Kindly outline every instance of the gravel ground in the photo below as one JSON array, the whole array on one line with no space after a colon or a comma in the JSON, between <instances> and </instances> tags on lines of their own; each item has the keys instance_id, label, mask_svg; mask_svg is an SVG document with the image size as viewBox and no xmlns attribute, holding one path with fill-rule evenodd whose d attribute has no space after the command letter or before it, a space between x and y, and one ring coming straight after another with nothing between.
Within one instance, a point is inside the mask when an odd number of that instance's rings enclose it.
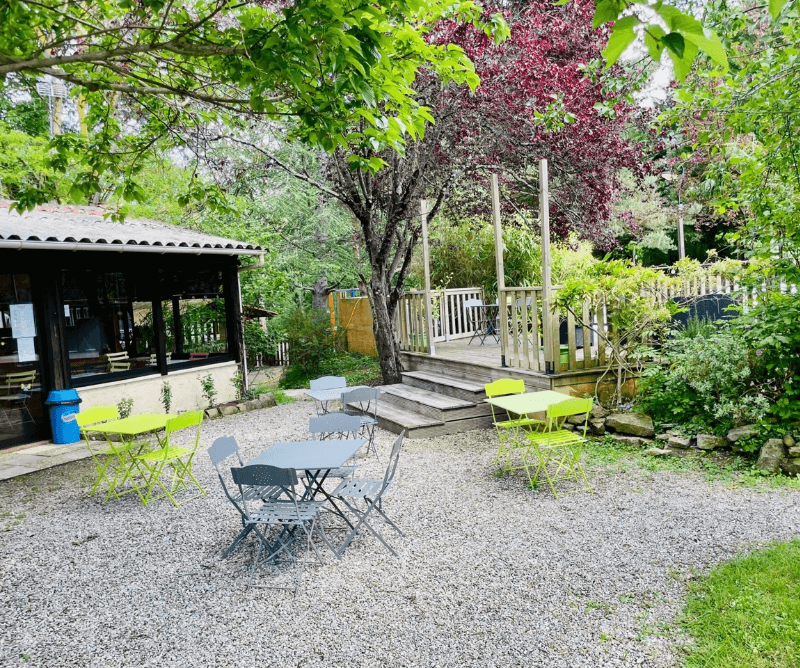
<instances>
[{"instance_id":1,"label":"gravel ground","mask_svg":"<svg viewBox=\"0 0 800 668\"><path fill-rule=\"evenodd\" d=\"M193 471L210 494L176 509L164 499L144 508L133 495L106 503L86 498L93 472L91 462L77 462L0 484L0 579L0 666L237 666L263 664L286 666L678 666L682 639L669 631L691 577L744 550L799 533L798 492L732 490L688 473L590 473L597 492L553 499L547 487L528 491L521 476L494 478L492 462L496 441L493 431L479 430L460 435L407 441L396 486L387 501L387 512L409 535L404 539L385 533L401 556L395 559L370 535L360 535L338 562L328 550L326 566L308 569L298 596L265 589L244 590L250 547L221 562L217 556L239 531L238 517L224 499L206 453L198 452ZM304 438L313 405L303 402L205 423L202 440L206 448L218 435L234 434L247 458L275 441ZM394 435L379 431L379 448L385 461ZM374 458L359 467L365 474L381 473Z\"/></svg>"}]
</instances>

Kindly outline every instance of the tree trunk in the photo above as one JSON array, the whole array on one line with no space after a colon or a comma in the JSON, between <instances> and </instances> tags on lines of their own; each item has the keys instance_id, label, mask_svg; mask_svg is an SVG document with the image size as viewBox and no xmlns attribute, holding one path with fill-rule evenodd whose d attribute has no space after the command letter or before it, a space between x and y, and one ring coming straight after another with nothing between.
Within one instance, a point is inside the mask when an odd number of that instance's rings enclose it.
<instances>
[{"instance_id":1,"label":"tree trunk","mask_svg":"<svg viewBox=\"0 0 800 668\"><path fill-rule=\"evenodd\" d=\"M333 290L328 288L327 281L327 277L323 275L318 278L314 283L312 287L312 302L313 308L324 310L328 308L328 294Z\"/></svg>"},{"instance_id":2,"label":"tree trunk","mask_svg":"<svg viewBox=\"0 0 800 668\"><path fill-rule=\"evenodd\" d=\"M390 309L386 283L382 272L373 268L371 279L367 291L367 295L372 309L373 321L373 331L384 385L402 383L401 373L403 369L400 357L400 350L394 327L394 309Z\"/></svg>"}]
</instances>

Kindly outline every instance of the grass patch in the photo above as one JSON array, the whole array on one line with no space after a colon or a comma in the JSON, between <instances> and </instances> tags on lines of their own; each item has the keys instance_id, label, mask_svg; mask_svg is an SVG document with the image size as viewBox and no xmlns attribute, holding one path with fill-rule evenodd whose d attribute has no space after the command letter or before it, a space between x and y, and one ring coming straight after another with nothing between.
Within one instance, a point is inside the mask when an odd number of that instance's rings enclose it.
<instances>
[{"instance_id":1,"label":"grass patch","mask_svg":"<svg viewBox=\"0 0 800 668\"><path fill-rule=\"evenodd\" d=\"M282 405L292 403L296 400L294 398L286 394L284 390L277 388L273 388L270 393L271 393L277 405Z\"/></svg>"},{"instance_id":2,"label":"grass patch","mask_svg":"<svg viewBox=\"0 0 800 668\"><path fill-rule=\"evenodd\" d=\"M622 444L607 436L589 441L583 448L584 466L591 468L605 468L609 471L623 473L668 471L701 473L707 481L722 481L734 486L752 487L765 489L772 488L783 488L800 490L800 478L794 478L781 475L766 475L754 466L755 460L726 453L691 451L686 456L652 456L643 454L641 449Z\"/></svg>"},{"instance_id":3,"label":"grass patch","mask_svg":"<svg viewBox=\"0 0 800 668\"><path fill-rule=\"evenodd\" d=\"M691 586L688 600L680 621L681 626L695 640L687 649L686 668L726 668L733 665L739 668L795 668L800 665L800 540L795 540L737 558L716 568L708 575Z\"/></svg>"},{"instance_id":4,"label":"grass patch","mask_svg":"<svg viewBox=\"0 0 800 668\"><path fill-rule=\"evenodd\" d=\"M310 370L292 366L288 367L286 374L280 385L283 389L298 388L296 389L309 388L309 380L323 376L345 376L348 386L363 385L375 386L381 384L381 375L379 363L377 359L353 353L333 353L324 359L316 369Z\"/></svg>"}]
</instances>

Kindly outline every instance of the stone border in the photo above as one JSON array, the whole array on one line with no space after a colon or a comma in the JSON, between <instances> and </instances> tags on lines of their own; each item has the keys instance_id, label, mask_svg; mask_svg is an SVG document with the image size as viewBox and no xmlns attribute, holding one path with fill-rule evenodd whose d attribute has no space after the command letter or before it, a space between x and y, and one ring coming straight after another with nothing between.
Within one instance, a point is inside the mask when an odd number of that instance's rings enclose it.
<instances>
[{"instance_id":1,"label":"stone border","mask_svg":"<svg viewBox=\"0 0 800 668\"><path fill-rule=\"evenodd\" d=\"M272 394L267 393L258 398L228 403L223 405L205 409L204 413L207 419L216 419L221 417L277 406L276 402Z\"/></svg>"}]
</instances>

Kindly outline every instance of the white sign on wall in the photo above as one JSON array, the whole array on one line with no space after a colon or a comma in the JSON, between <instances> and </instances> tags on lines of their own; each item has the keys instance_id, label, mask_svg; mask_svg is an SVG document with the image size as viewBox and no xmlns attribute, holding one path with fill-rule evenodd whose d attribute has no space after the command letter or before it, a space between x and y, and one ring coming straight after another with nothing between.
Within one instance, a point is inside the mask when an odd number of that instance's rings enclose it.
<instances>
[{"instance_id":1,"label":"white sign on wall","mask_svg":"<svg viewBox=\"0 0 800 668\"><path fill-rule=\"evenodd\" d=\"M21 304L13 304L9 306L12 332L12 337L19 339L24 338L31 338L36 336L33 305L32 303L23 303Z\"/></svg>"},{"instance_id":2,"label":"white sign on wall","mask_svg":"<svg viewBox=\"0 0 800 668\"><path fill-rule=\"evenodd\" d=\"M23 337L17 339L17 353L19 362L29 362L36 361L36 356L33 337Z\"/></svg>"}]
</instances>

